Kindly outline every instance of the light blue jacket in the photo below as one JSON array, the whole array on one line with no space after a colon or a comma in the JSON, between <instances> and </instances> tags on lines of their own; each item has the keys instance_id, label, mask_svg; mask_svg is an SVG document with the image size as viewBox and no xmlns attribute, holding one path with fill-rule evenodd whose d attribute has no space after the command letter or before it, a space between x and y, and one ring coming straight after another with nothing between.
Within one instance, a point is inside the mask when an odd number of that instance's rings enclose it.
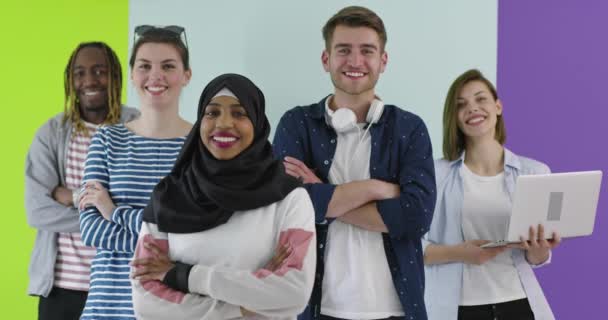
<instances>
[{"instance_id":1,"label":"light blue jacket","mask_svg":"<svg viewBox=\"0 0 608 320\"><path fill-rule=\"evenodd\" d=\"M430 230L423 238L423 251L430 244L455 245L464 241L462 226L463 181L460 173L464 158L464 152L459 159L450 162L444 159L435 160L437 195L437 201ZM425 299L429 320L456 320L458 315L458 307L461 300L463 269L463 263L455 262L445 264L425 265L426 286ZM553 320L554 316L530 265L526 260L524 251L514 249L511 254L522 285L527 296L536 320ZM504 173L506 188L510 198L512 198L517 177L521 175L540 174L550 173L549 167L543 163L527 158L516 155L505 148Z\"/></svg>"}]
</instances>

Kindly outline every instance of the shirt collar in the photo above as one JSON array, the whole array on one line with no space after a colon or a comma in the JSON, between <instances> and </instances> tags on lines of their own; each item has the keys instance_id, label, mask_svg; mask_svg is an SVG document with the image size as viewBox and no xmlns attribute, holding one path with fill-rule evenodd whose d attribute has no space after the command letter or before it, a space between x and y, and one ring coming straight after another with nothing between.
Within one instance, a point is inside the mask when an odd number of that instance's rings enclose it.
<instances>
[{"instance_id":1,"label":"shirt collar","mask_svg":"<svg viewBox=\"0 0 608 320\"><path fill-rule=\"evenodd\" d=\"M521 163L518 156L505 147L504 148L504 156L505 160L504 163L505 169L507 168L519 170L521 166ZM458 159L452 161L450 164L451 167L455 166L460 167L464 161L466 151L463 151Z\"/></svg>"},{"instance_id":2,"label":"shirt collar","mask_svg":"<svg viewBox=\"0 0 608 320\"><path fill-rule=\"evenodd\" d=\"M330 99L333 95L330 95L326 97L324 103L324 113L325 119L328 125L331 124L331 118L333 115L335 111L331 109L329 105Z\"/></svg>"},{"instance_id":3,"label":"shirt collar","mask_svg":"<svg viewBox=\"0 0 608 320\"><path fill-rule=\"evenodd\" d=\"M312 106L311 111L311 117L314 119L320 119L324 118L326 101L328 98L332 96L333 95L329 95L325 97L320 101L320 102Z\"/></svg>"},{"instance_id":4,"label":"shirt collar","mask_svg":"<svg viewBox=\"0 0 608 320\"><path fill-rule=\"evenodd\" d=\"M505 156L504 154L505 160L505 167L511 167L511 168L519 170L521 167L521 163L519 157L508 149L504 148Z\"/></svg>"}]
</instances>

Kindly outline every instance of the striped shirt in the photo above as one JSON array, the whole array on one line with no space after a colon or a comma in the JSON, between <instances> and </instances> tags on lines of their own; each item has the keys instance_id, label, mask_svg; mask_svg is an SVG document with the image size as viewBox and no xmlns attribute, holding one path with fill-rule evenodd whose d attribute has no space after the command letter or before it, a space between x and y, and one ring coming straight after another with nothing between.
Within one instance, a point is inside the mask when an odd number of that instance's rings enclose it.
<instances>
[{"instance_id":1,"label":"striped shirt","mask_svg":"<svg viewBox=\"0 0 608 320\"><path fill-rule=\"evenodd\" d=\"M58 240L58 251L55 265L54 286L66 289L82 291L88 291L89 287L89 278L91 261L95 254L95 248L86 246L81 242L81 236L79 232L74 232L70 233L59 233ZM65 167L66 173L66 187L71 190L79 189L81 184L87 152L92 138L99 126L88 122L84 122L88 134L86 135L80 132L72 135L68 147ZM75 202L74 206L79 205Z\"/></svg>"},{"instance_id":2,"label":"striped shirt","mask_svg":"<svg viewBox=\"0 0 608 320\"><path fill-rule=\"evenodd\" d=\"M143 209L147 204L154 186L170 172L186 138L155 139L138 136L127 129L123 124L101 128L92 140L85 166L85 174L83 182L98 181L108 190L116 208L112 215L111 221L105 220L96 208L87 208L79 213L83 242L97 248L97 253L92 263L90 288L86 304L81 319L135 319L132 306L129 263L133 255L142 221Z\"/></svg>"}]
</instances>

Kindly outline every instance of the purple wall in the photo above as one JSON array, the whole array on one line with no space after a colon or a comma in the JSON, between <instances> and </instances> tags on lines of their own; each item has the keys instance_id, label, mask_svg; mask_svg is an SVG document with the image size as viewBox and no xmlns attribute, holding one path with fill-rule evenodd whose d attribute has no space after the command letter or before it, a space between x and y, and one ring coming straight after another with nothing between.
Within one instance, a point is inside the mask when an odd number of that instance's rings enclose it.
<instances>
[{"instance_id":1,"label":"purple wall","mask_svg":"<svg viewBox=\"0 0 608 320\"><path fill-rule=\"evenodd\" d=\"M608 127L608 11L608 1L598 0L499 0L498 57L497 84L499 93L504 105L508 136L507 146L514 152L546 162L554 172L599 169L603 170L605 175L601 193L594 233L591 237L565 240L554 252L552 264L536 272L557 319L608 319L605 312L608 301L608 236L606 211L608 207L608 147L606 143Z\"/></svg>"}]
</instances>

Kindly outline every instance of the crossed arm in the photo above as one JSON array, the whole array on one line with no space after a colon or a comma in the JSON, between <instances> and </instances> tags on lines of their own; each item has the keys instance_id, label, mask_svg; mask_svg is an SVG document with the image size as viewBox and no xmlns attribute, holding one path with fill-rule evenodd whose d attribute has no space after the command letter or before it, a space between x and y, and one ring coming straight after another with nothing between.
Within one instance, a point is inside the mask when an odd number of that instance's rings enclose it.
<instances>
[{"instance_id":1,"label":"crossed arm","mask_svg":"<svg viewBox=\"0 0 608 320\"><path fill-rule=\"evenodd\" d=\"M398 185L375 179L366 179L368 180L355 181L343 184L337 186L329 203L326 216L328 218L335 218L345 223L351 224L370 231L387 233L388 230L380 214L376 205L376 200L381 200L399 197L400 189ZM284 164L287 173L295 177L302 179L304 183L320 183L321 181L312 170L307 167L302 161L292 157L285 157Z\"/></svg>"},{"instance_id":2,"label":"crossed arm","mask_svg":"<svg viewBox=\"0 0 608 320\"><path fill-rule=\"evenodd\" d=\"M143 209L139 209L123 206L117 208L111 198L107 189L109 185L109 174L107 156L102 136L98 133L93 138L88 152L83 180L85 184L85 191L81 194L79 206L80 210L80 226L83 244L101 249L121 252L134 252L141 223Z\"/></svg>"},{"instance_id":3,"label":"crossed arm","mask_svg":"<svg viewBox=\"0 0 608 320\"><path fill-rule=\"evenodd\" d=\"M282 160L287 174L300 178L314 203L316 223L321 223L327 218L336 218L344 222L369 230L388 233L391 238L419 239L427 232L430 225L435 202L435 182L431 143L424 123L419 118L403 125L404 131L396 127L386 134L398 133L399 140L384 147L393 149L381 151L389 153L394 165L392 183L375 179L357 181L336 185L321 180L309 167L314 161L315 152L311 134L316 131L320 139L331 139L329 135L312 121L306 120L306 109L295 109L286 113L280 120L276 130L273 145L275 156ZM305 121L312 122L307 126L301 124ZM329 164L325 159L324 164Z\"/></svg>"},{"instance_id":4,"label":"crossed arm","mask_svg":"<svg viewBox=\"0 0 608 320\"><path fill-rule=\"evenodd\" d=\"M25 168L25 209L28 224L37 229L52 232L79 232L78 210L71 205L71 191L64 187L60 186L61 182L60 175L58 171L59 158L58 145L52 139L57 128L53 126L48 122L38 130L26 157Z\"/></svg>"},{"instance_id":5,"label":"crossed arm","mask_svg":"<svg viewBox=\"0 0 608 320\"><path fill-rule=\"evenodd\" d=\"M160 232L154 223L144 222L141 231L134 259L131 264L133 268L132 280L134 309L139 318L146 319L165 319L177 313L184 319L230 319L255 314L271 317L293 317L303 310L309 298L313 283L316 258L314 224L312 203L306 194L301 190L303 196L286 210L281 212L285 218L278 230L281 230L275 247L273 257L260 268L254 271L231 263L203 264L193 264L184 272L172 279L173 266L180 263L172 262L168 254L170 245L168 233ZM185 285L173 285L185 281Z\"/></svg>"}]
</instances>

